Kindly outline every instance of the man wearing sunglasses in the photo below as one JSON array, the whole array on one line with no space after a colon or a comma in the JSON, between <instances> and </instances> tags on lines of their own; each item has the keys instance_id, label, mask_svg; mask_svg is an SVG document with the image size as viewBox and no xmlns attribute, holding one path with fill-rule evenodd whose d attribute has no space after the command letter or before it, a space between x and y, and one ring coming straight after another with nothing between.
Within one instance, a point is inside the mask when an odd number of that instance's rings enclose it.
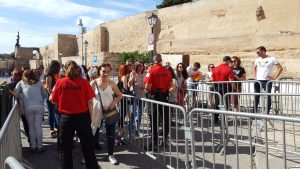
<instances>
[{"instance_id":1,"label":"man wearing sunglasses","mask_svg":"<svg viewBox=\"0 0 300 169\"><path fill-rule=\"evenodd\" d=\"M262 86L263 89L269 93L271 93L272 85L272 83L268 83L268 88L267 86L267 82L271 80L275 80L279 77L283 70L282 66L280 64L276 59L275 57L270 56L266 54L266 48L263 46L261 46L256 49L256 52L258 56L255 61L254 72L254 79L260 82ZM255 97L255 112L257 112L257 108L259 103L259 99L261 97L258 95L256 96ZM267 109L267 114L269 114L269 111L271 107L271 98L272 97L268 96ZM261 91L259 83L255 83L254 87L255 89L255 93L260 93ZM274 66L275 68L275 74L273 74Z\"/></svg>"}]
</instances>

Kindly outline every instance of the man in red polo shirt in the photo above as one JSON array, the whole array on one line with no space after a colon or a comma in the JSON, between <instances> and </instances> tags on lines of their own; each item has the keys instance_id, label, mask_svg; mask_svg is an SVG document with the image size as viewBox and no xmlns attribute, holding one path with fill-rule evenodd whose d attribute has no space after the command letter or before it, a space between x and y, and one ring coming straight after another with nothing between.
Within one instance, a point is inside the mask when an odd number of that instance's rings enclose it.
<instances>
[{"instance_id":1,"label":"man in red polo shirt","mask_svg":"<svg viewBox=\"0 0 300 169\"><path fill-rule=\"evenodd\" d=\"M176 88L173 83L171 73L167 68L163 67L161 63L162 61L161 55L158 54L153 57L154 65L148 72L144 80L145 85L145 89L148 93L149 94L147 98L153 99L157 101L166 102L169 95L169 93L173 93L176 89ZM168 109L168 107L164 106L153 104L153 112L149 112L151 117L152 134L154 142L153 145L154 151L157 147L158 139L157 116L163 119L163 111L164 113L164 119L163 124L164 128L163 137L164 135L163 142L165 146L168 138L169 130L169 119L170 115ZM151 149L152 147L152 143L148 148Z\"/></svg>"},{"instance_id":2,"label":"man in red polo shirt","mask_svg":"<svg viewBox=\"0 0 300 169\"><path fill-rule=\"evenodd\" d=\"M234 77L233 69L229 66L232 61L230 56L225 56L223 59L223 63L216 67L214 69L212 73L212 78L214 82L218 82L231 81L235 78ZM215 83L214 85L214 89L215 91L220 93L221 95L222 96L227 93L228 89L228 85L231 85L227 83ZM218 104L219 106L219 97L215 97L215 101L216 109L219 109ZM215 118L215 123L218 123L219 121L219 114L215 114L214 120ZM233 88L236 86L232 86Z\"/></svg>"}]
</instances>

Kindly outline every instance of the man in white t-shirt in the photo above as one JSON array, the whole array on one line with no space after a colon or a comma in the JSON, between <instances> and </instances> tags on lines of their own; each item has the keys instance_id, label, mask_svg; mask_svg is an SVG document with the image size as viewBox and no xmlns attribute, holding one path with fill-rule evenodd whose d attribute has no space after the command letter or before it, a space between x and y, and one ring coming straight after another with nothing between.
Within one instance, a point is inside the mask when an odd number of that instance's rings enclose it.
<instances>
[{"instance_id":1,"label":"man in white t-shirt","mask_svg":"<svg viewBox=\"0 0 300 169\"><path fill-rule=\"evenodd\" d=\"M261 46L257 48L256 52L258 56L255 61L254 72L254 78L261 83L263 89L269 93L271 93L272 85L272 83L268 83L267 87L267 82L271 80L275 80L279 77L283 70L282 66L278 62L275 57L270 56L266 54L266 48L263 46ZM259 83L255 83L254 87L255 89L255 93L260 93L261 89L260 90L260 85ZM267 114L269 114L269 111L271 107L271 97L268 97L267 110ZM257 108L259 101L259 95L258 95L256 96L255 97L255 112L257 112ZM275 73L273 73L274 69L275 66Z\"/></svg>"},{"instance_id":2,"label":"man in white t-shirt","mask_svg":"<svg viewBox=\"0 0 300 169\"><path fill-rule=\"evenodd\" d=\"M201 66L199 62L195 62L194 64L189 66L186 68L188 75L187 84L187 88L190 89L197 89L198 84L195 84L200 81L201 77L201 73L199 69L200 69ZM188 104L192 106L193 107L194 107L196 103L195 96L195 92L193 91L189 91L188 94L190 98L187 101L191 104Z\"/></svg>"}]
</instances>

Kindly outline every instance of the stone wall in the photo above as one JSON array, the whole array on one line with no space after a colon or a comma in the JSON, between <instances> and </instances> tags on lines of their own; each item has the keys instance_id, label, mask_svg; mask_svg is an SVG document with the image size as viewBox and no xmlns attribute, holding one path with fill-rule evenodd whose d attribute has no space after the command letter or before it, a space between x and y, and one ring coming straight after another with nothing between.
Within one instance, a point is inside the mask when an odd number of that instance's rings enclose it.
<instances>
[{"instance_id":1,"label":"stone wall","mask_svg":"<svg viewBox=\"0 0 300 169\"><path fill-rule=\"evenodd\" d=\"M256 56L255 52L255 48L261 45L265 46L270 54L276 56L285 69L285 74L292 74L300 77L300 74L293 64L298 57L300 46L300 22L296 22L300 19L300 0L290 0L288 3L284 0L244 1L246 0L202 0L195 2L189 3L147 12L104 23L97 26L92 30L84 34L84 40L88 41L87 55L89 58L102 52L109 52L116 53L138 51L143 52L147 52L147 37L151 30L147 20L152 12L156 13L159 19L154 29L156 36L156 51L163 54L190 55L190 64L196 61L201 62L204 72L208 63L220 64L224 55L239 56L242 58L243 64L248 72L252 69L254 60ZM65 49L65 56L72 55L76 55L81 56L81 37L74 38L73 36L66 45L62 45L58 37L54 44L54 49ZM63 48L60 46L71 46L68 48Z\"/></svg>"}]
</instances>

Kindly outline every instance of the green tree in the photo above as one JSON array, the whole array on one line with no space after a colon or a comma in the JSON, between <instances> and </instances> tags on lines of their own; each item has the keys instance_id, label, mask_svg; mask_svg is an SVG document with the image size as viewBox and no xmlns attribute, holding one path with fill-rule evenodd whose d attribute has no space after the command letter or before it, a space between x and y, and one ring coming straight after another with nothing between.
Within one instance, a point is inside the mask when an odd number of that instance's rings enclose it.
<instances>
[{"instance_id":1,"label":"green tree","mask_svg":"<svg viewBox=\"0 0 300 169\"><path fill-rule=\"evenodd\" d=\"M163 0L163 2L155 7L157 7L157 9L159 9L172 6L185 3L191 2L194 0Z\"/></svg>"},{"instance_id":2,"label":"green tree","mask_svg":"<svg viewBox=\"0 0 300 169\"><path fill-rule=\"evenodd\" d=\"M150 62L152 58L151 53L140 53L137 51L133 51L135 52L125 52L121 53L121 64L123 64L127 61L125 60L131 59L135 61L140 61L144 63L148 63Z\"/></svg>"}]
</instances>

